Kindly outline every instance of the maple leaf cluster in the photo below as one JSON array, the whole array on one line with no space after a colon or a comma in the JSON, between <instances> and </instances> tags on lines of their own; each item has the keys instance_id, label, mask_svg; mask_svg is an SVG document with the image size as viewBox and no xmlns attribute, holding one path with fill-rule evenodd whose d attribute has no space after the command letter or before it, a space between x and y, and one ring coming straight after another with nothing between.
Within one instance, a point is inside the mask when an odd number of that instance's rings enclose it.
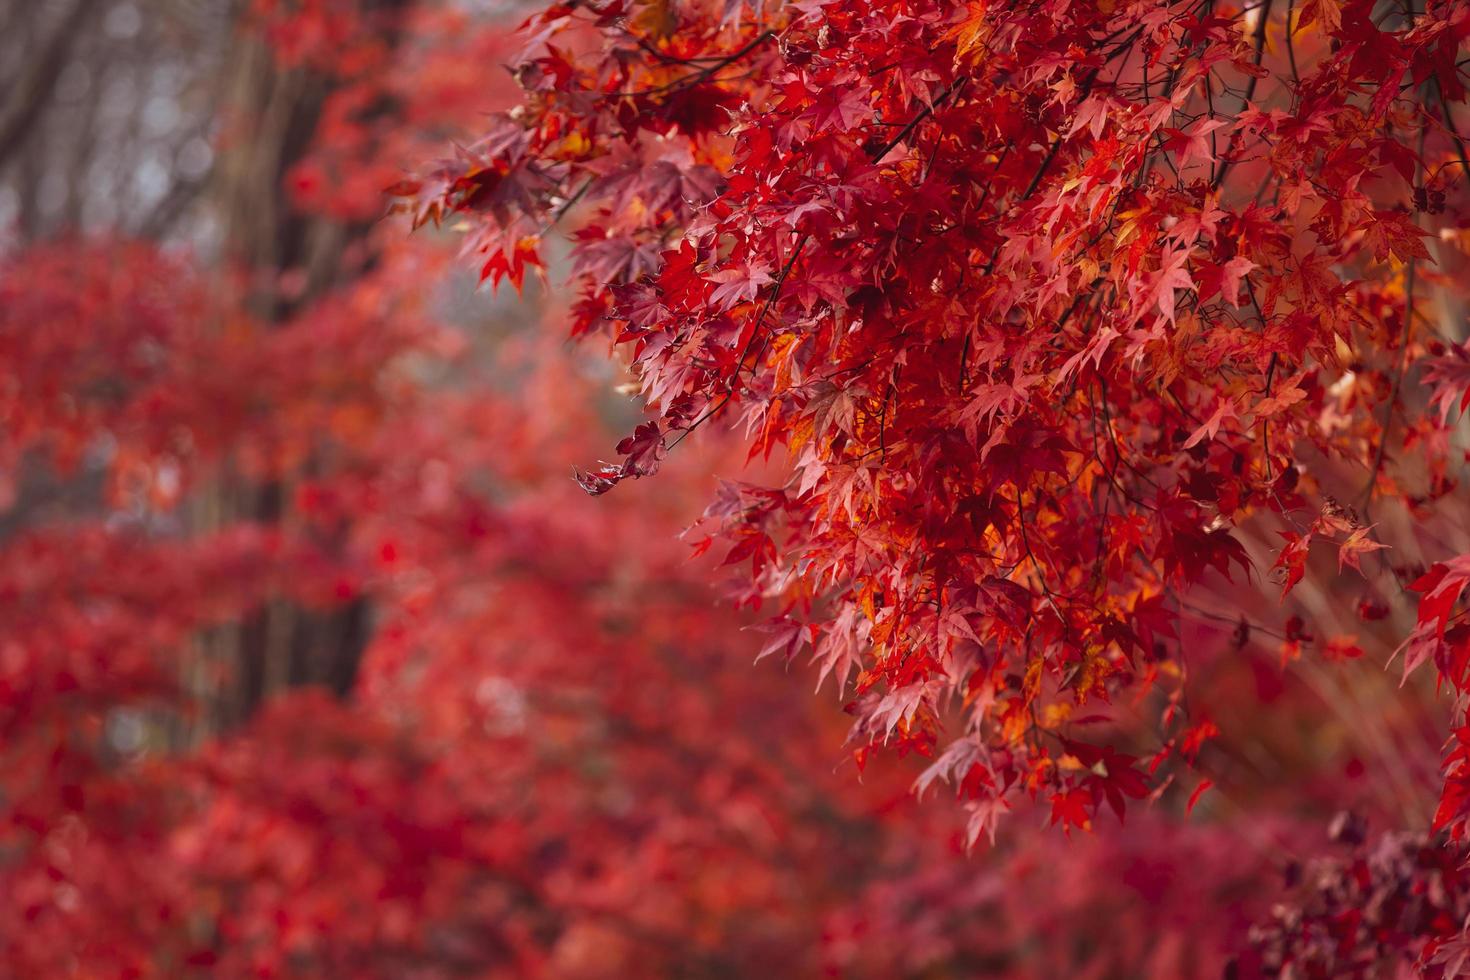
<instances>
[{"instance_id":1,"label":"maple leaf cluster","mask_svg":"<svg viewBox=\"0 0 1470 980\"><path fill-rule=\"evenodd\" d=\"M653 415L617 447L623 458L579 477L591 494L654 472L669 451L710 420L744 428L751 456L780 460L775 485L727 483L703 518L746 574L735 595L774 610L767 653L808 657L850 697L859 759L880 744L937 756L932 771L966 798L978 836L1019 799L1041 798L1061 827L1083 827L1169 785L1191 729L1182 621L1250 619L1208 600L1263 579L1262 531L1286 535L1274 562L1289 593L1305 574L1314 537L1338 547L1344 588L1366 588L1365 612L1390 598L1411 617L1415 536L1372 523L1374 505L1406 508L1410 523L1446 518L1460 454L1405 380L1420 365L1446 411L1464 403L1466 371L1426 321L1427 305L1463 295L1465 49L1470 13L1460 2L1390 10L1362 0L1246 5L1152 0L960 5L909 0L764 4L617 0L552 5L523 24L524 51L512 66L524 97L455 158L402 190L416 222L456 221L489 278L521 284L560 222L571 227L570 279L580 293L570 330L607 337ZM1362 653L1354 634L1323 636L1294 614L1284 630L1294 657L1306 646L1340 661ZM1450 570L1428 587L1436 645L1463 580ZM1148 725L1127 721L1119 699L1153 713Z\"/></svg>"}]
</instances>

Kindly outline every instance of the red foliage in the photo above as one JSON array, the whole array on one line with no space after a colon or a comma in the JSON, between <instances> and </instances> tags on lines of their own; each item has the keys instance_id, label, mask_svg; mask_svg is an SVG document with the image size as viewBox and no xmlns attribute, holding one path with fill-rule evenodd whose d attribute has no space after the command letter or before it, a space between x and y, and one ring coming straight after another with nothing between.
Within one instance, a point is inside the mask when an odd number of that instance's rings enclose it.
<instances>
[{"instance_id":1,"label":"red foliage","mask_svg":"<svg viewBox=\"0 0 1470 980\"><path fill-rule=\"evenodd\" d=\"M333 288L308 293L304 269L270 282L121 240L61 241L0 263L0 974L90 977L1361 976L1417 966L1450 977L1466 962L1470 626L1462 621L1468 532L1457 505L1464 350L1434 340L1430 301L1462 300L1466 176L1456 119L1470 11L1459 2L1379 15L1366 0L1252 8L1163 3L561 3L532 16L511 59L520 104L491 118L488 134L423 181L401 170L504 100L494 81L507 34L451 7L355 0L256 0L249 29L264 33L284 69L325 86L311 146L281 189L303 213L360 224L383 207L382 190L466 229L481 277L541 296L537 275L562 272L550 233L565 222L577 297L571 333L604 338L652 413L641 419L607 399L607 375L558 346L564 331L475 330L448 322L442 248L391 223L372 232ZM362 608L363 660L344 696L277 690L251 718L229 718L243 682L229 637L297 622L282 613ZM1370 841L1356 817L1334 824L1350 851L1295 864L1318 849L1318 826L1343 806L1410 825ZM794 695L776 664L809 657L820 689L830 677L837 702ZM1453 739L1439 780L1442 712L1423 662L1453 697ZM1378 679L1401 643L1404 690ZM260 494L272 502L246 519L226 505ZM1432 837L1423 791L1444 786ZM620 461L566 475L616 444ZM711 579L728 578L736 603L715 603ZM858 765L836 766L845 727Z\"/></svg>"},{"instance_id":2,"label":"red foliage","mask_svg":"<svg viewBox=\"0 0 1470 980\"><path fill-rule=\"evenodd\" d=\"M1164 684L1155 748L1189 726L1180 646L1163 622L1201 612L1198 596L1256 575L1247 535L1284 527L1277 567L1289 594L1305 575L1313 536L1334 540L1344 569L1381 548L1414 548L1412 532L1392 537L1367 514L1385 496L1419 522L1445 519L1459 454L1418 400L1402 405L1405 373L1433 347L1414 320L1432 294L1463 296L1449 277L1461 261L1425 238L1457 243L1466 212L1464 152L1453 114L1467 96L1458 59L1470 34L1470 9L1454 2L1378 17L1368 0L1280 8L1157 2L992 5L876 0L862 3L554 5L528 19L517 71L524 103L494 119L482 141L411 190L416 221L468 220L471 247L497 269L506 255L533 256L545 230L576 208L572 277L581 292L573 333L604 332L625 354L654 419L583 483L594 494L653 471L668 447L710 419L739 412L757 454L785 446L783 479L773 488L730 487L705 514L741 558L756 554L742 597L772 604L788 657L805 651L841 684L855 678L855 741L941 754L940 775L984 788L973 805L985 825L1017 798L1046 796L1055 823L1078 827L1175 777L1166 766L1146 773L1102 739L1141 734L1108 705ZM1412 642L1409 668L1432 654L1458 690L1463 681L1440 637L1459 590L1439 586L1424 601L1439 629ZM1454 360L1429 361L1442 406L1458 401ZM1292 659L1314 635L1296 615L1285 626ZM1076 708L1104 725L1086 732L1067 720ZM1339 634L1327 654L1354 647Z\"/></svg>"},{"instance_id":3,"label":"red foliage","mask_svg":"<svg viewBox=\"0 0 1470 980\"><path fill-rule=\"evenodd\" d=\"M302 314L297 325L233 336L253 370L209 373L195 354L219 338L182 329L157 340L180 311L218 311L169 260L138 246L66 244L13 262L5 280L29 285L21 311L47 305L54 324L112 324L121 350L148 342L155 372L186 392L194 379L211 395L197 413L136 415L148 379L122 379L91 415L93 446L106 433L116 450L98 466L174 472L181 487L199 486L264 446L304 446L251 473L298 482L296 521L189 534L172 496L121 496L103 523L60 514L5 546L0 601L3 647L0 885L10 897L0 920L0 963L20 976L595 976L751 973L777 964L793 975L895 976L996 967L1027 977L1084 969L1205 976L1245 937L1248 888L1263 865L1240 862L1226 835L1169 827L1148 814L1118 842L1080 847L1057 869L1045 834L974 865L947 807L912 799L908 773L877 763L861 784L834 766L838 714L820 702L793 705L778 674L753 668L739 619L715 604L675 535L680 502L591 501L534 460L591 450L597 423L572 411L552 419L524 408L587 386L569 366L523 350L520 394L384 382L393 358L353 352L394 332L370 317L340 319L338 307L383 285L368 281ZM177 755L168 746L232 681L193 653L211 628L274 601L337 604L362 593L373 600L377 622L354 697L346 704L311 690L276 697L244 728ZM182 308L127 307L106 286L171 267ZM402 349L454 371L459 356L431 330L411 330ZM91 362L56 358L55 380L78 392ZM325 424L344 404L373 422L340 430ZM153 456L160 431L197 452ZM1131 924L1121 945L1097 931L1122 916ZM1058 929L1073 939L1038 956L1029 950ZM66 430L71 418L34 426L36 434ZM1117 882L1105 898L1088 881Z\"/></svg>"}]
</instances>

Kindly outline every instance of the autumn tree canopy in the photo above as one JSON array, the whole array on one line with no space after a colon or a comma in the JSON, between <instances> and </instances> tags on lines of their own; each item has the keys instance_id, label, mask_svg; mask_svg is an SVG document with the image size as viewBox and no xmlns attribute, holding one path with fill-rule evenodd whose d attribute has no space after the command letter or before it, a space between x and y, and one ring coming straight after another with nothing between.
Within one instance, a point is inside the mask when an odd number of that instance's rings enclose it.
<instances>
[{"instance_id":1,"label":"autumn tree canopy","mask_svg":"<svg viewBox=\"0 0 1470 980\"><path fill-rule=\"evenodd\" d=\"M785 460L775 485L724 484L703 521L747 572L741 594L773 611L767 653L809 657L841 687L852 684L856 743L938 752L929 776L956 783L981 834L1018 798L1043 794L1062 827L1083 827L1174 780L1215 727L1192 710L1179 620L1220 619L1243 642L1255 629L1278 631L1296 656L1359 657L1364 642L1399 644L1406 673L1429 660L1456 692L1466 684L1467 638L1455 602L1467 581L1457 420L1470 387L1461 338L1468 168L1461 134L1469 12L1463 3L1275 2L899 3L558 3L529 19L515 74L524 98L411 193L417 221L466 221L486 278L520 285L560 222L572 239L573 333L606 335L653 414L580 481L594 495L655 471L705 424L743 425L751 455ZM1361 599L1360 638L1325 635L1290 596L1309 571ZM1465 794L1457 749L1437 824L1463 832ZM1281 610L1239 600L1266 584L1268 569L1287 600ZM1147 754L1113 748L1116 728L1149 735ZM1144 708L1126 722L1110 703Z\"/></svg>"}]
</instances>

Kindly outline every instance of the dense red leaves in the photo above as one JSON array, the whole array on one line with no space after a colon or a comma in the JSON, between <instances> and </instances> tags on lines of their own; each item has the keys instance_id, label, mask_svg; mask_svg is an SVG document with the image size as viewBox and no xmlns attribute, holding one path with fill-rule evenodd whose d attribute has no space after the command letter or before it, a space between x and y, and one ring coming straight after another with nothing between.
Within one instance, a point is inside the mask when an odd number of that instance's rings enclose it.
<instances>
[{"instance_id":1,"label":"dense red leaves","mask_svg":"<svg viewBox=\"0 0 1470 980\"><path fill-rule=\"evenodd\" d=\"M1305 576L1313 537L1333 539L1343 568L1391 545L1361 514L1377 497L1405 495L1416 508L1448 493L1454 454L1432 419L1408 415L1414 450L1429 455L1430 492L1408 491L1398 463L1404 374L1429 347L1412 320L1462 260L1427 239L1458 244L1465 200L1454 117L1466 97L1457 60L1470 33L1470 9L1454 2L1377 16L1367 0L1242 8L1188 2L945 4L908 0L750 5L621 1L552 7L528 19L517 69L524 104L493 119L484 138L415 189L416 220L468 219L468 245L498 268L565 217L575 225L571 277L581 293L572 332L604 331L631 363L636 385L657 417L617 447L627 458L582 478L591 493L654 471L666 448L712 418L742 417L755 455L785 446L786 480L773 488L731 487L706 513L706 523L735 542L732 560L760 554L738 595L774 605L780 649L855 687L855 741L943 753L940 774L957 783L981 773L983 824L1018 796L1047 794L1057 823L1086 826L1105 801L1120 814L1145 785L1099 789L1086 754L1106 750L1109 725L1086 732L1066 721L1074 706L1117 720L1106 704L1177 671L1183 651L1140 613L1157 602L1179 615L1199 589L1257 575L1241 533L1277 524L1286 538L1276 562L1288 593ZM1445 408L1461 398L1453 360L1429 366ZM1166 703L1162 742L1189 722L1176 696ZM1312 631L1289 630L1294 657Z\"/></svg>"},{"instance_id":2,"label":"dense red leaves","mask_svg":"<svg viewBox=\"0 0 1470 980\"><path fill-rule=\"evenodd\" d=\"M1287 870L1287 883L1297 901L1276 906L1270 920L1252 928L1251 938L1261 957L1261 966L1272 975L1320 978L1392 975L1406 959L1417 956L1423 965L1420 976L1448 979L1465 975L1468 948L1458 932L1470 908L1463 847L1445 847L1422 833L1388 833L1367 844L1365 824L1345 812L1336 817L1328 829L1340 852L1316 859L1305 868L1294 862Z\"/></svg>"},{"instance_id":3,"label":"dense red leaves","mask_svg":"<svg viewBox=\"0 0 1470 980\"><path fill-rule=\"evenodd\" d=\"M833 764L842 733L830 702L793 701L778 670L754 669L739 618L719 609L674 533L696 494L686 473L664 473L665 502L587 500L555 461L593 450L603 435L577 399L592 396L578 367L513 337L496 363L518 378L514 397L479 382L435 330L408 331L423 376L457 375L466 387L381 382L390 358L357 358L355 348L397 333L371 317L339 319L337 308L419 288L395 262L274 332L255 328L237 309L236 359L254 370L211 373L194 355L214 334L157 329L201 308L208 323L233 307L228 291L201 298L186 268L142 247L70 244L9 263L8 296L129 351L146 342L152 367L198 412L150 421L199 451L169 457L183 488L203 487L258 443L311 445L253 473L291 486L291 522L196 532L172 498L125 498L95 521L92 510L7 513L35 527L5 540L0 588L0 874L0 969L18 976L321 977L599 977L698 975L718 970L886 978L999 969L1024 978L1092 970L1165 978L1214 975L1244 938L1250 907L1236 902L1263 870L1224 835L1139 814L1109 843L1087 842L1058 866L1049 833L1011 842L981 866L965 856L965 829L948 804L911 798L908 773L875 761L861 783ZM376 609L365 664L349 702L312 689L275 697L245 727L196 742L188 734L236 682L227 662L200 658L214 628L281 601L334 605L361 595ZM154 429L133 422L133 391L121 383L91 417L89 442L149 461ZM1079 747L1084 801L1133 796L1132 759ZM170 270L180 304L130 308L107 282L161 282L146 270ZM73 392L91 366L77 356L49 361L46 376ZM342 430L323 425L342 403L374 421ZM36 416L32 455L70 422ZM84 453L80 471L95 480L110 459ZM261 389L273 397L242 417L233 411ZM69 307L58 283L102 307ZM574 394L555 414L537 409Z\"/></svg>"}]
</instances>

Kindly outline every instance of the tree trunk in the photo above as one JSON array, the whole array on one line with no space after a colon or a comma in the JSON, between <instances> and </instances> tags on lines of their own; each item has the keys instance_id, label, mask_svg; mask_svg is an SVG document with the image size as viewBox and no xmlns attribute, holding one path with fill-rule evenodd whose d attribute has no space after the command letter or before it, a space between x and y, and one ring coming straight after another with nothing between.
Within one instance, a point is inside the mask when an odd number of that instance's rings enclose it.
<instances>
[{"instance_id":1,"label":"tree trunk","mask_svg":"<svg viewBox=\"0 0 1470 980\"><path fill-rule=\"evenodd\" d=\"M223 266L249 274L249 311L266 324L281 324L362 266L344 269L344 255L350 246L365 243L369 225L349 225L294 209L283 186L290 169L311 150L324 104L337 82L324 74L303 68L284 69L261 40L243 36L227 69L224 112L226 139L214 168L213 202L221 221ZM204 676L223 677L223 688L215 690L207 730L219 730L244 722L270 694L292 686L322 683L339 696L350 694L369 632L371 609L359 598L331 612L311 611L284 600L275 600L239 625L215 633L204 643L204 656L223 670L205 671ZM296 519L292 511L293 487L278 481L261 486L228 474L201 501L196 515L201 531L243 521L286 526ZM388 16L408 9L409 0L383 0L367 6ZM305 286L284 295L276 286L286 272Z\"/></svg>"}]
</instances>

